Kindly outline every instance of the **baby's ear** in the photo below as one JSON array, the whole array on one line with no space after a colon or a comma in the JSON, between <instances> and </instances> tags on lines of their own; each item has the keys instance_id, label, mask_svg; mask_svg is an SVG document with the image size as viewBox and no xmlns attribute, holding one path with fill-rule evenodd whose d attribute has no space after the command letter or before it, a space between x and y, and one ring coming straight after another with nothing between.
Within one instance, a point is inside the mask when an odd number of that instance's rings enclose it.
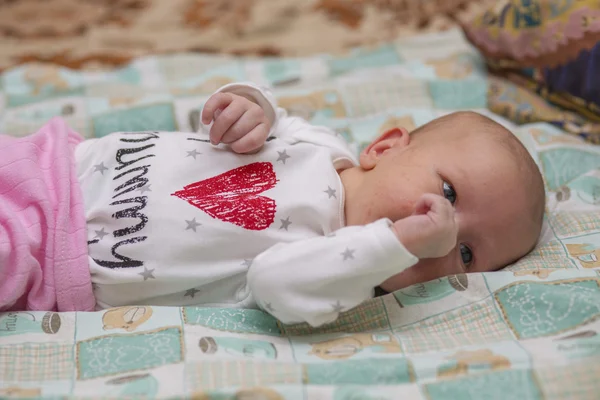
<instances>
[{"instance_id":1,"label":"baby's ear","mask_svg":"<svg viewBox=\"0 0 600 400\"><path fill-rule=\"evenodd\" d=\"M360 165L363 169L368 170L374 168L382 155L388 150L394 147L400 146L402 147L407 146L410 142L410 136L406 128L396 127L386 131L362 151L360 155Z\"/></svg>"}]
</instances>

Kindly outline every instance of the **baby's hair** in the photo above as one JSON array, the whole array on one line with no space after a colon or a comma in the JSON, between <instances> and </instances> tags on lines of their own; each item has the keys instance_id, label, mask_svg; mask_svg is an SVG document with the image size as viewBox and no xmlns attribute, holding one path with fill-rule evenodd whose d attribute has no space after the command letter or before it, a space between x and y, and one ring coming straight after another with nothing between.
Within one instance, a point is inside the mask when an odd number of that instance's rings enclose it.
<instances>
[{"instance_id":1,"label":"baby's hair","mask_svg":"<svg viewBox=\"0 0 600 400\"><path fill-rule=\"evenodd\" d=\"M500 144L514 160L528 194L528 214L531 219L531 229L538 238L542 228L546 199L544 182L540 171L532 156L519 139L511 132L500 124L485 116L471 111L459 111L436 119L418 128L411 133L411 138L432 131L443 124L452 124L463 125L468 121L478 123L482 128L472 132L464 130L465 134L488 134ZM529 250L530 252L536 246L535 241Z\"/></svg>"}]
</instances>

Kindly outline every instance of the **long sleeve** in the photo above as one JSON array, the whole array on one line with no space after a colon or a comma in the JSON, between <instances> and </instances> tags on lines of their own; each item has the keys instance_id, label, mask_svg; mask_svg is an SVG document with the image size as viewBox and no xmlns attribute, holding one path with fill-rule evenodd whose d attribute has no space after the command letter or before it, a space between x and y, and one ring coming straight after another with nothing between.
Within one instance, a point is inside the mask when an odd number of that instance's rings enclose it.
<instances>
[{"instance_id":1,"label":"long sleeve","mask_svg":"<svg viewBox=\"0 0 600 400\"><path fill-rule=\"evenodd\" d=\"M258 86L252 83L233 83L221 87L217 92L222 92L236 94L247 98L253 101L263 108L265 114L270 121L272 126L270 135L282 139L291 144L300 143L298 142L308 143L329 148L332 153L332 160L337 167L347 167L350 165L336 165L340 162L346 161L356 165L357 162L356 155L347 142L333 130L327 127L323 126L314 125L299 117L289 116L286 110L278 106L276 100L271 91L267 88Z\"/></svg>"},{"instance_id":2,"label":"long sleeve","mask_svg":"<svg viewBox=\"0 0 600 400\"><path fill-rule=\"evenodd\" d=\"M373 296L374 288L390 277L415 264L419 260L407 251L398 240L390 228L391 222L385 218L365 226L353 226L340 229L329 236L323 236L295 242L277 244L255 258L252 263L247 276L247 283L254 299L260 307L286 324L306 322L313 326L319 326L336 320L340 312L346 311L357 306Z\"/></svg>"}]
</instances>

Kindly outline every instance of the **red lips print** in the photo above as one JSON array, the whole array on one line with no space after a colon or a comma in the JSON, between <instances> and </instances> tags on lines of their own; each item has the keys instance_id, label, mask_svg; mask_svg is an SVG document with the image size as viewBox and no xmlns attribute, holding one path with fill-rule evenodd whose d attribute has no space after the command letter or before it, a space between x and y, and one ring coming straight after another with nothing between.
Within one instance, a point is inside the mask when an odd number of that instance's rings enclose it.
<instances>
[{"instance_id":1,"label":"red lips print","mask_svg":"<svg viewBox=\"0 0 600 400\"><path fill-rule=\"evenodd\" d=\"M186 186L172 195L181 198L216 219L233 224L249 230L263 230L269 227L274 221L276 206L275 200L258 194L275 187L277 180L271 162L257 162L236 168L211 178L196 182Z\"/></svg>"}]
</instances>

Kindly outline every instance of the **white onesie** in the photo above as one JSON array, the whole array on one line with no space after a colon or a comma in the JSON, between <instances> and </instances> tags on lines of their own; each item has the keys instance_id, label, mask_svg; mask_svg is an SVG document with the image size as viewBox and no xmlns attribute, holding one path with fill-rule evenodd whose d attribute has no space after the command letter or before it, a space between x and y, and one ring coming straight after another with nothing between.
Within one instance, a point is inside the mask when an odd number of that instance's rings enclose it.
<instances>
[{"instance_id":1,"label":"white onesie","mask_svg":"<svg viewBox=\"0 0 600 400\"><path fill-rule=\"evenodd\" d=\"M219 90L244 95L261 104L273 126L270 138L256 155L237 155L225 146L211 146L206 133L164 132L121 132L83 142L76 150L78 176L84 196L89 245L89 262L98 308L128 305L259 307L285 323L307 322L314 326L334 321L340 312L353 308L373 296L374 288L386 279L415 264L418 260L403 247L390 228L391 221L383 219L366 226L344 227L344 190L337 171L356 165L355 157L344 140L328 128L313 126L299 118L287 116L283 109L277 108L270 91L250 84L232 84Z\"/></svg>"}]
</instances>

